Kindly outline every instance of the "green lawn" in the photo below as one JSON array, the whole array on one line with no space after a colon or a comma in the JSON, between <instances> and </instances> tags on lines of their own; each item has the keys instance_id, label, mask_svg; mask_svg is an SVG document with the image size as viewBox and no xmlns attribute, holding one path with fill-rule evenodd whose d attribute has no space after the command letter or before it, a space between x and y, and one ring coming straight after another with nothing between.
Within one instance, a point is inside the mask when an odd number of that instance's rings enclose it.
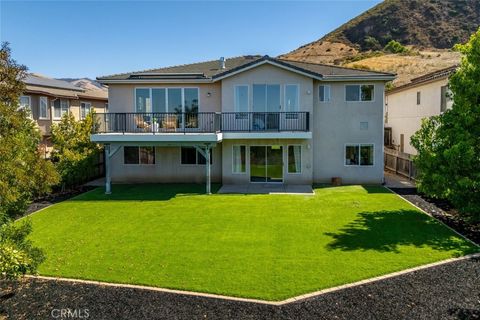
<instances>
[{"instance_id":1,"label":"green lawn","mask_svg":"<svg viewBox=\"0 0 480 320\"><path fill-rule=\"evenodd\" d=\"M40 268L40 274L46 275L155 286L270 300L278 300L317 290L360 280L440 260L476 252L478 249L382 187L370 187L354 186L317 188L315 196L277 195L203 195L204 186L172 185L115 185L111 196L103 195L103 189L97 189L68 201L57 204L31 216L33 227L32 240L46 251L47 260Z\"/></svg>"}]
</instances>

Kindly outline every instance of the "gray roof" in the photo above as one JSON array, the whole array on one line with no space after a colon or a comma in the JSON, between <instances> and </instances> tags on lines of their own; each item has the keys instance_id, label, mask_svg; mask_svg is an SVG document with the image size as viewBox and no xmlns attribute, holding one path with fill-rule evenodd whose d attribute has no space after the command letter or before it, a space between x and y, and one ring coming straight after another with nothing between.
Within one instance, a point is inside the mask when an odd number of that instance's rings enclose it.
<instances>
[{"instance_id":1,"label":"gray roof","mask_svg":"<svg viewBox=\"0 0 480 320\"><path fill-rule=\"evenodd\" d=\"M65 81L41 76L33 74L28 74L25 80L24 81L27 85L47 87L53 88L57 88L71 90L83 92L84 91L83 89Z\"/></svg>"},{"instance_id":2,"label":"gray roof","mask_svg":"<svg viewBox=\"0 0 480 320\"><path fill-rule=\"evenodd\" d=\"M452 66L434 71L420 76L415 78L411 79L409 83L393 88L387 91L387 94L398 92L411 87L417 86L424 83L436 80L443 79L450 77L458 69L459 65L452 65Z\"/></svg>"},{"instance_id":3,"label":"gray roof","mask_svg":"<svg viewBox=\"0 0 480 320\"><path fill-rule=\"evenodd\" d=\"M214 60L203 62L160 68L134 72L111 75L96 78L101 82L107 82L111 80L185 80L215 80L259 63L267 61L316 77L321 78L350 77L370 77L381 76L394 78L395 74L339 67L335 66L274 58L267 56L252 55L231 58L227 58L224 69L220 68L220 64L218 60Z\"/></svg>"}]
</instances>

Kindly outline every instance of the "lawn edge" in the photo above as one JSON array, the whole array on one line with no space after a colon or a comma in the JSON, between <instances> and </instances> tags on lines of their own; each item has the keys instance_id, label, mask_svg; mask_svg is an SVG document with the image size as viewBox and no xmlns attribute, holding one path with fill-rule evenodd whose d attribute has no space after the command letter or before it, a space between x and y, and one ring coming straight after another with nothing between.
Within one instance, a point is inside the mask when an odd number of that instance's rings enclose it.
<instances>
[{"instance_id":1,"label":"lawn edge","mask_svg":"<svg viewBox=\"0 0 480 320\"><path fill-rule=\"evenodd\" d=\"M461 233L451 227L444 222L438 219L434 216L430 214L426 211L416 205L400 195L393 190L386 186L383 187L387 189L391 192L404 201L408 203L423 213L434 219L452 231L459 236L475 246L475 247L480 248L480 245L476 243Z\"/></svg>"},{"instance_id":2,"label":"lawn edge","mask_svg":"<svg viewBox=\"0 0 480 320\"><path fill-rule=\"evenodd\" d=\"M141 285L127 284L70 278L35 275L25 275L26 278L67 282L88 284L111 287L137 289L191 296L241 302L254 303L258 304L279 306L301 301L307 299L338 291L396 277L418 271L454 262L480 257L480 252L475 253L455 258L451 258L399 271L358 281L320 290L304 294L278 301L274 301L250 298L246 298L209 293L164 288Z\"/></svg>"}]
</instances>

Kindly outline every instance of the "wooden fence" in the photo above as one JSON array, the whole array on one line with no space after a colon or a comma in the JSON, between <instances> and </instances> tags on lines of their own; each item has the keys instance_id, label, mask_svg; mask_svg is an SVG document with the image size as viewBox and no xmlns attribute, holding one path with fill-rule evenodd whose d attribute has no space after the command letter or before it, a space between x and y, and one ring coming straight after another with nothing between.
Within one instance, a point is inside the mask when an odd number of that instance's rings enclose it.
<instances>
[{"instance_id":1,"label":"wooden fence","mask_svg":"<svg viewBox=\"0 0 480 320\"><path fill-rule=\"evenodd\" d=\"M406 177L411 180L415 180L416 175L417 171L409 154L403 153L396 150L384 147L384 167L389 170L395 172L395 173Z\"/></svg>"}]
</instances>

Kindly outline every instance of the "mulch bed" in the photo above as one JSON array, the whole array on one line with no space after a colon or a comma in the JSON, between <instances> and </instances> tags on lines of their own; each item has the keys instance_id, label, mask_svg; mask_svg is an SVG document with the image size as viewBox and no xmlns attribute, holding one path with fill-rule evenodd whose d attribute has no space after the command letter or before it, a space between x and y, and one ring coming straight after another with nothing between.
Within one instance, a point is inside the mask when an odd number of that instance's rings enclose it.
<instances>
[{"instance_id":1,"label":"mulch bed","mask_svg":"<svg viewBox=\"0 0 480 320\"><path fill-rule=\"evenodd\" d=\"M9 319L53 319L60 308L85 313L86 308L89 315L88 319L237 319L300 319L304 320L313 319L480 319L480 258L470 258L406 274L396 277L333 292L286 305L276 306L226 300L137 289L36 279L23 279L15 294L7 297L0 297L0 320L3 316ZM12 283L0 282L0 288L4 289Z\"/></svg>"},{"instance_id":2,"label":"mulch bed","mask_svg":"<svg viewBox=\"0 0 480 320\"><path fill-rule=\"evenodd\" d=\"M390 189L422 209L434 217L439 220L477 244L480 245L480 223L468 223L459 215L457 210L447 201L443 200L430 198L417 192L416 188L392 188Z\"/></svg>"}]
</instances>

